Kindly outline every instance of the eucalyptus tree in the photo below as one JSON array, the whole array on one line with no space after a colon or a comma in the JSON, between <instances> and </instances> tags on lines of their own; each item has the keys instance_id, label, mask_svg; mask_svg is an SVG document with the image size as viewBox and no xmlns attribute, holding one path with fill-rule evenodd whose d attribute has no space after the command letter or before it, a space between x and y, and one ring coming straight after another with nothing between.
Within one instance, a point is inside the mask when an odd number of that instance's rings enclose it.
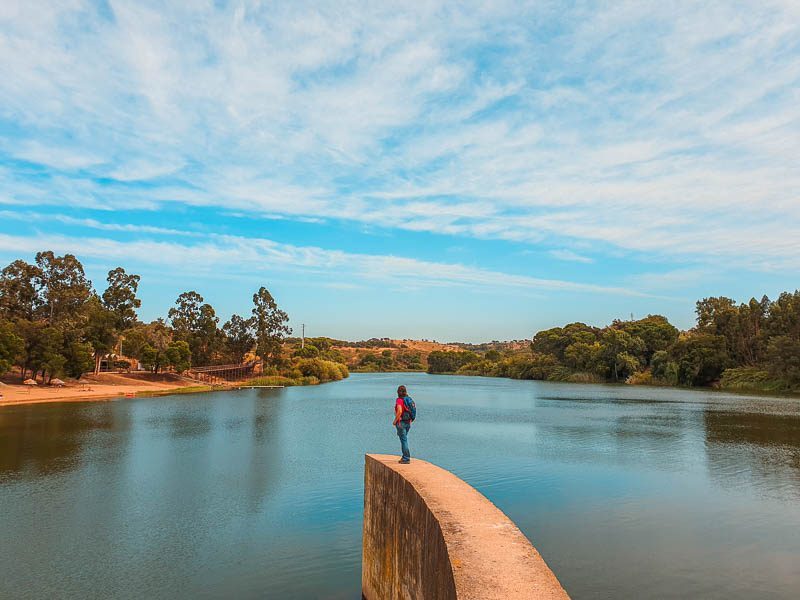
<instances>
[{"instance_id":1,"label":"eucalyptus tree","mask_svg":"<svg viewBox=\"0 0 800 600\"><path fill-rule=\"evenodd\" d=\"M282 363L281 350L284 337L291 334L291 328L287 326L288 318L287 313L280 309L270 292L263 285L253 296L254 307L252 311L256 342L256 352L267 363L275 365Z\"/></svg>"}]
</instances>

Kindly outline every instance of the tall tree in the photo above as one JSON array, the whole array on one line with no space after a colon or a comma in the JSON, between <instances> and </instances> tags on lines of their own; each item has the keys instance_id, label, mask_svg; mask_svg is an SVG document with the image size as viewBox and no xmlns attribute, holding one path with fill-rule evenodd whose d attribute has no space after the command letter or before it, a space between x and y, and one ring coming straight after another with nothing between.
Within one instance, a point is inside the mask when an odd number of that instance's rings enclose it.
<instances>
[{"instance_id":1,"label":"tall tree","mask_svg":"<svg viewBox=\"0 0 800 600\"><path fill-rule=\"evenodd\" d=\"M172 341L172 332L162 319L157 319L149 324L138 326L127 333L123 348L126 355L134 357L141 361L145 368L152 369L156 374L164 366L168 364L166 352Z\"/></svg>"},{"instance_id":2,"label":"tall tree","mask_svg":"<svg viewBox=\"0 0 800 600\"><path fill-rule=\"evenodd\" d=\"M639 357L644 354L645 344L641 339L626 332L609 326L603 332L600 343L601 347L598 358L600 362L598 371L605 371L605 376L612 377L616 382L630 375L641 366Z\"/></svg>"},{"instance_id":3,"label":"tall tree","mask_svg":"<svg viewBox=\"0 0 800 600\"><path fill-rule=\"evenodd\" d=\"M23 347L20 356L20 363L22 379L26 378L28 370L34 378L38 372L49 373L51 377L59 373L66 361L61 353L63 346L63 334L58 328L49 326L43 321L33 322L19 319L16 323L16 333L23 341Z\"/></svg>"},{"instance_id":4,"label":"tall tree","mask_svg":"<svg viewBox=\"0 0 800 600\"><path fill-rule=\"evenodd\" d=\"M292 333L287 324L288 320L288 314L279 309L274 299L268 290L262 286L253 296L254 307L252 311L257 348L257 354L266 362L270 364L279 364L281 360L281 349L283 338Z\"/></svg>"},{"instance_id":5,"label":"tall tree","mask_svg":"<svg viewBox=\"0 0 800 600\"><path fill-rule=\"evenodd\" d=\"M44 303L45 315L50 324L55 324L63 320L69 320L78 314L80 308L91 294L92 286L91 281L87 279L82 264L73 254L66 254L60 257L55 255L52 251L38 252L36 258L36 264L40 272L39 275Z\"/></svg>"},{"instance_id":6,"label":"tall tree","mask_svg":"<svg viewBox=\"0 0 800 600\"><path fill-rule=\"evenodd\" d=\"M15 334L13 326L10 322L0 321L0 375L5 374L13 365L16 358L23 350L23 340Z\"/></svg>"},{"instance_id":7,"label":"tall tree","mask_svg":"<svg viewBox=\"0 0 800 600\"><path fill-rule=\"evenodd\" d=\"M141 300L136 296L140 279L140 275L128 274L122 267L118 267L108 273L107 279L108 285L102 296L103 305L115 315L117 331L123 331L132 327L137 323L137 315L136 311L141 305Z\"/></svg>"},{"instance_id":8,"label":"tall tree","mask_svg":"<svg viewBox=\"0 0 800 600\"><path fill-rule=\"evenodd\" d=\"M97 296L93 295L88 300L85 308L86 320L84 328L86 341L90 344L93 349L95 374L99 374L102 358L113 351L118 339L118 332L117 327L118 317L113 311L106 308Z\"/></svg>"},{"instance_id":9,"label":"tall tree","mask_svg":"<svg viewBox=\"0 0 800 600\"><path fill-rule=\"evenodd\" d=\"M200 318L201 307L204 301L203 297L195 291L190 291L180 294L176 300L176 306L172 308L168 311L168 317L178 339L188 338L190 334L197 330L197 324Z\"/></svg>"},{"instance_id":10,"label":"tall tree","mask_svg":"<svg viewBox=\"0 0 800 600\"><path fill-rule=\"evenodd\" d=\"M223 326L222 330L225 335L227 347L231 357L235 362L240 363L244 360L244 356L253 349L255 342L255 337L253 333L253 319L246 319L234 313L230 319Z\"/></svg>"},{"instance_id":11,"label":"tall tree","mask_svg":"<svg viewBox=\"0 0 800 600\"><path fill-rule=\"evenodd\" d=\"M0 314L8 319L25 319L32 322L42 305L42 300L40 292L41 280L41 269L22 260L15 260L0 272Z\"/></svg>"}]
</instances>

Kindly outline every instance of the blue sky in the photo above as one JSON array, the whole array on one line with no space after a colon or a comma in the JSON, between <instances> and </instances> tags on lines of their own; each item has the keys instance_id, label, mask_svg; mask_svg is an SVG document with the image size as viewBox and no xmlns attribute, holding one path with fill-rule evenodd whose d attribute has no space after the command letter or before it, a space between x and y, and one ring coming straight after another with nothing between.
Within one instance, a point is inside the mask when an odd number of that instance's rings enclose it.
<instances>
[{"instance_id":1,"label":"blue sky","mask_svg":"<svg viewBox=\"0 0 800 600\"><path fill-rule=\"evenodd\" d=\"M118 265L141 275L142 319L164 315L180 291L197 289L223 317L249 311L252 291L265 284L298 325L304 321L310 334L351 338L382 336L474 341L526 338L539 329L576 320L602 325L614 319L660 312L684 329L692 325L694 300L713 294L743 299L798 288L800 268L800 5L795 1L674 3L448 2L272 2L4 1L0 5L0 258L3 263L46 249L77 254L99 288L107 270Z\"/></svg>"}]
</instances>

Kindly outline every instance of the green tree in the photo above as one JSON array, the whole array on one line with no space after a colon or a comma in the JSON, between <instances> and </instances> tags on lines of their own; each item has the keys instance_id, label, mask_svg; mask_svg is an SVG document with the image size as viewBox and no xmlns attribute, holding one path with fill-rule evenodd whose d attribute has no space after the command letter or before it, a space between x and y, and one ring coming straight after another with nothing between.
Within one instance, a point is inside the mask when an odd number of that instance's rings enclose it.
<instances>
[{"instance_id":1,"label":"green tree","mask_svg":"<svg viewBox=\"0 0 800 600\"><path fill-rule=\"evenodd\" d=\"M126 332L123 344L123 354L137 358L145 368L156 373L169 364L166 358L166 351L172 341L172 331L162 319L158 319L146 325L140 325Z\"/></svg>"},{"instance_id":2,"label":"green tree","mask_svg":"<svg viewBox=\"0 0 800 600\"><path fill-rule=\"evenodd\" d=\"M52 251L38 252L35 259L39 272L40 287L42 291L43 307L45 317L51 325L64 321L72 321L80 312L81 307L90 297L92 290L91 282L86 277L83 266L73 254L66 254L62 257L56 256Z\"/></svg>"},{"instance_id":3,"label":"green tree","mask_svg":"<svg viewBox=\"0 0 800 600\"><path fill-rule=\"evenodd\" d=\"M283 311L279 309L273 297L265 287L261 287L253 296L254 307L252 311L256 342L256 352L266 363L276 365L281 364L281 348L284 337L292 332L288 325L288 315Z\"/></svg>"},{"instance_id":4,"label":"green tree","mask_svg":"<svg viewBox=\"0 0 800 600\"><path fill-rule=\"evenodd\" d=\"M600 363L603 348L600 343L596 342L590 343L580 342L576 342L567 347L564 354L564 364L577 371L590 372L594 372L601 370L605 375L605 368L597 369Z\"/></svg>"},{"instance_id":5,"label":"green tree","mask_svg":"<svg viewBox=\"0 0 800 600\"><path fill-rule=\"evenodd\" d=\"M191 336L191 334L197 331L201 313L201 307L204 302L203 297L195 291L188 291L179 295L176 301L176 306L172 308L168 312L168 317L173 328L176 338L186 340Z\"/></svg>"},{"instance_id":6,"label":"green tree","mask_svg":"<svg viewBox=\"0 0 800 600\"><path fill-rule=\"evenodd\" d=\"M732 364L727 349L726 337L720 335L700 334L684 335L677 341L671 352L678 366L678 380L681 384L698 386L707 385L719 379L723 371Z\"/></svg>"},{"instance_id":7,"label":"green tree","mask_svg":"<svg viewBox=\"0 0 800 600\"><path fill-rule=\"evenodd\" d=\"M616 381L627 378L642 366L638 357L644 355L645 345L640 338L633 336L624 331L610 327L603 330L600 343L601 347L598 357L599 361L597 371L601 374Z\"/></svg>"},{"instance_id":8,"label":"green tree","mask_svg":"<svg viewBox=\"0 0 800 600\"><path fill-rule=\"evenodd\" d=\"M583 323L577 322L561 327L557 327L542 331L536 334L533 339L531 346L533 352L541 354L549 354L555 356L559 361L563 361L567 347L575 343L579 343L592 344L597 340L598 330Z\"/></svg>"},{"instance_id":9,"label":"green tree","mask_svg":"<svg viewBox=\"0 0 800 600\"><path fill-rule=\"evenodd\" d=\"M800 290L797 290L793 293L787 292L781 293L779 297L773 302L769 304L767 311L767 317L764 325L765 333L768 337L787 335L795 339L800 339Z\"/></svg>"},{"instance_id":10,"label":"green tree","mask_svg":"<svg viewBox=\"0 0 800 600\"><path fill-rule=\"evenodd\" d=\"M85 340L90 344L93 350L94 364L94 373L99 374L102 358L113 351L118 339L117 325L120 317L111 310L105 307L98 296L94 295L88 299L85 307L86 321L84 327Z\"/></svg>"},{"instance_id":11,"label":"green tree","mask_svg":"<svg viewBox=\"0 0 800 600\"><path fill-rule=\"evenodd\" d=\"M223 326L222 330L225 336L228 351L234 362L239 363L243 361L246 354L252 350L255 344L255 337L253 333L253 320L244 318L234 313L230 319Z\"/></svg>"},{"instance_id":12,"label":"green tree","mask_svg":"<svg viewBox=\"0 0 800 600\"><path fill-rule=\"evenodd\" d=\"M184 341L174 341L170 343L165 352L166 363L174 368L176 372L181 373L188 369L191 365L191 352L188 344Z\"/></svg>"},{"instance_id":13,"label":"green tree","mask_svg":"<svg viewBox=\"0 0 800 600\"><path fill-rule=\"evenodd\" d=\"M109 271L107 278L108 286L102 296L103 305L115 315L116 321L115 325L118 331L129 329L137 323L137 310L141 305L141 300L136 296L140 279L140 275L128 274L121 266Z\"/></svg>"},{"instance_id":14,"label":"green tree","mask_svg":"<svg viewBox=\"0 0 800 600\"><path fill-rule=\"evenodd\" d=\"M72 341L65 344L62 353L65 360L63 367L65 374L71 377L79 378L85 373L92 371L95 367L94 350L89 343L77 341Z\"/></svg>"},{"instance_id":15,"label":"green tree","mask_svg":"<svg viewBox=\"0 0 800 600\"><path fill-rule=\"evenodd\" d=\"M767 363L769 374L777 379L782 380L793 386L800 385L800 339L789 335L783 335L770 338L767 351Z\"/></svg>"},{"instance_id":16,"label":"green tree","mask_svg":"<svg viewBox=\"0 0 800 600\"><path fill-rule=\"evenodd\" d=\"M43 322L32 322L24 320L18 320L16 324L17 335L24 341L19 362L21 369L22 379L27 378L27 372L30 371L32 377L36 377L37 373L41 373L43 377L49 373L50 377L60 374L66 361L61 354L63 343L63 334L58 328L52 327Z\"/></svg>"},{"instance_id":17,"label":"green tree","mask_svg":"<svg viewBox=\"0 0 800 600\"><path fill-rule=\"evenodd\" d=\"M724 297L711 297L698 301L696 306L697 320L696 331L701 334L722 336L725 340L727 353L735 365L754 365L762 358L764 347L762 332L770 306L769 298L763 297L760 302L754 298L747 304L737 305L734 300Z\"/></svg>"},{"instance_id":18,"label":"green tree","mask_svg":"<svg viewBox=\"0 0 800 600\"><path fill-rule=\"evenodd\" d=\"M672 358L669 351L663 350L654 353L651 362L651 372L653 377L660 381L670 385L678 385L679 381L678 374L678 365Z\"/></svg>"},{"instance_id":19,"label":"green tree","mask_svg":"<svg viewBox=\"0 0 800 600\"><path fill-rule=\"evenodd\" d=\"M645 364L649 365L655 352L666 350L672 346L678 338L679 330L668 322L665 316L657 315L648 315L645 319L630 321L615 321L612 326L642 340L643 344L643 353L641 357Z\"/></svg>"},{"instance_id":20,"label":"green tree","mask_svg":"<svg viewBox=\"0 0 800 600\"><path fill-rule=\"evenodd\" d=\"M9 371L18 355L22 352L24 345L23 340L17 336L11 323L10 322L0 321L0 376Z\"/></svg>"},{"instance_id":21,"label":"green tree","mask_svg":"<svg viewBox=\"0 0 800 600\"><path fill-rule=\"evenodd\" d=\"M22 319L33 322L42 306L42 300L40 292L41 278L41 271L37 266L29 264L22 260L15 260L3 269L0 273L0 315L8 319Z\"/></svg>"},{"instance_id":22,"label":"green tree","mask_svg":"<svg viewBox=\"0 0 800 600\"><path fill-rule=\"evenodd\" d=\"M315 345L308 343L303 347L297 348L293 354L294 357L305 358L316 358L320 356L320 351Z\"/></svg>"},{"instance_id":23,"label":"green tree","mask_svg":"<svg viewBox=\"0 0 800 600\"><path fill-rule=\"evenodd\" d=\"M454 373L466 365L479 362L480 358L476 353L465 351L433 351L428 356L428 373Z\"/></svg>"},{"instance_id":24,"label":"green tree","mask_svg":"<svg viewBox=\"0 0 800 600\"><path fill-rule=\"evenodd\" d=\"M206 365L211 364L222 349L224 344L224 338L217 326L219 321L212 306L204 302L203 297L191 290L180 295L176 301L176 307L170 309L168 315L173 326L175 339L185 341L189 345L194 365Z\"/></svg>"}]
</instances>

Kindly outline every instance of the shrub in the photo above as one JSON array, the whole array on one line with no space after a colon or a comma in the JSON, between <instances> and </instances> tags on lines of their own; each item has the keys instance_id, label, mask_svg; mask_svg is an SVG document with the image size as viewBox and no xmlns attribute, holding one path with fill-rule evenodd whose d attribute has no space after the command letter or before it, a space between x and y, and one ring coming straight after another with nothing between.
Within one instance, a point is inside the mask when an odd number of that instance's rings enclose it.
<instances>
[{"instance_id":1,"label":"shrub","mask_svg":"<svg viewBox=\"0 0 800 600\"><path fill-rule=\"evenodd\" d=\"M337 381L349 376L349 372L346 366L340 363L314 358L297 359L291 373L299 373L298 377L316 377L320 382L333 381Z\"/></svg>"}]
</instances>

